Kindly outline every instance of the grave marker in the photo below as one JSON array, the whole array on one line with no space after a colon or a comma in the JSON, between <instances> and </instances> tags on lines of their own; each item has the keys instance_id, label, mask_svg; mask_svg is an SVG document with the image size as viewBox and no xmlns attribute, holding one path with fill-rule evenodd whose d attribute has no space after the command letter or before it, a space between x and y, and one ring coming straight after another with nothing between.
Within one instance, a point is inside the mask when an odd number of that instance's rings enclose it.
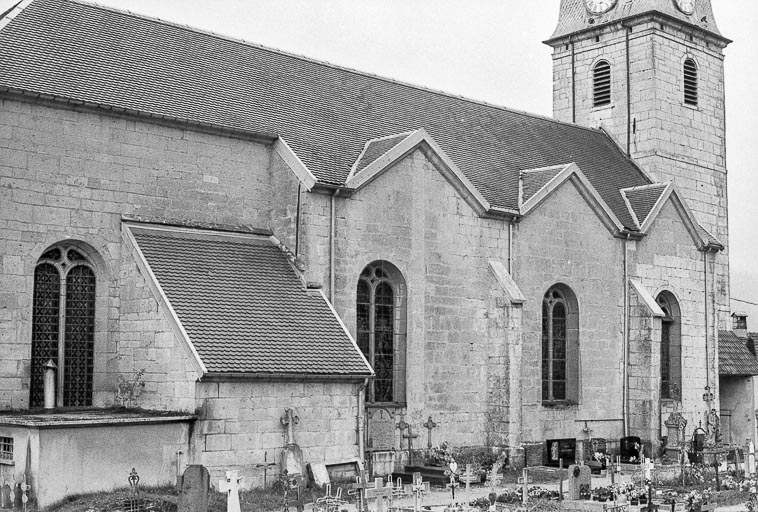
<instances>
[{"instance_id":1,"label":"grave marker","mask_svg":"<svg viewBox=\"0 0 758 512\"><path fill-rule=\"evenodd\" d=\"M190 465L184 472L181 479L181 488L179 493L177 511L180 512L207 512L209 498L210 476L208 471L203 465Z\"/></svg>"},{"instance_id":2,"label":"grave marker","mask_svg":"<svg viewBox=\"0 0 758 512\"><path fill-rule=\"evenodd\" d=\"M26 512L27 508L27 504L29 499L28 494L27 494L31 487L27 483L26 478L26 474L24 474L22 483L19 486L22 494L21 497L24 512Z\"/></svg>"},{"instance_id":3,"label":"grave marker","mask_svg":"<svg viewBox=\"0 0 758 512\"><path fill-rule=\"evenodd\" d=\"M587 466L572 465L568 467L569 477L568 483L569 489L569 499L574 500L580 500L589 499L591 496L591 469Z\"/></svg>"},{"instance_id":4,"label":"grave marker","mask_svg":"<svg viewBox=\"0 0 758 512\"><path fill-rule=\"evenodd\" d=\"M356 483L353 490L349 490L348 494L356 496L356 507L359 512L368 512L368 509L365 494L365 490L369 487L368 474L364 469L355 477Z\"/></svg>"},{"instance_id":5,"label":"grave marker","mask_svg":"<svg viewBox=\"0 0 758 512\"><path fill-rule=\"evenodd\" d=\"M746 450L746 458L745 456L746 464L746 471L747 475L752 475L756 472L755 453L755 447L753 441L750 439L748 439Z\"/></svg>"},{"instance_id":6,"label":"grave marker","mask_svg":"<svg viewBox=\"0 0 758 512\"><path fill-rule=\"evenodd\" d=\"M330 479L325 463L309 463L307 466L314 483L318 488L322 488L326 485L330 485Z\"/></svg>"},{"instance_id":7,"label":"grave marker","mask_svg":"<svg viewBox=\"0 0 758 512\"><path fill-rule=\"evenodd\" d=\"M368 447L374 450L392 450L395 446L395 434L394 436L395 424L392 415L385 409L378 409L371 413L368 424L369 428Z\"/></svg>"},{"instance_id":8,"label":"grave marker","mask_svg":"<svg viewBox=\"0 0 758 512\"><path fill-rule=\"evenodd\" d=\"M420 471L413 474L413 482L411 490L414 495L414 512L421 512L421 499L424 492L428 492L428 482L423 482Z\"/></svg>"},{"instance_id":9,"label":"grave marker","mask_svg":"<svg viewBox=\"0 0 758 512\"><path fill-rule=\"evenodd\" d=\"M525 506L528 501L528 484L533 483L533 479L528 476L528 472L526 467L522 469L522 477L519 477L517 483L522 484L522 502Z\"/></svg>"},{"instance_id":10,"label":"grave marker","mask_svg":"<svg viewBox=\"0 0 758 512\"><path fill-rule=\"evenodd\" d=\"M374 487L365 489L365 495L366 499L376 499L376 507L375 512L385 512L385 500L389 502L389 506L391 507L392 495L392 486L386 487L382 478L376 478Z\"/></svg>"},{"instance_id":11,"label":"grave marker","mask_svg":"<svg viewBox=\"0 0 758 512\"><path fill-rule=\"evenodd\" d=\"M428 418L427 422L421 425L424 427L428 430L428 440L427 445L428 449L432 449L432 430L438 426L433 420L431 414Z\"/></svg>"},{"instance_id":12,"label":"grave marker","mask_svg":"<svg viewBox=\"0 0 758 512\"><path fill-rule=\"evenodd\" d=\"M140 478L134 467L129 474L128 481L130 486L129 499L129 508L130 512L138 512L140 504L139 488L139 484Z\"/></svg>"},{"instance_id":13,"label":"grave marker","mask_svg":"<svg viewBox=\"0 0 758 512\"><path fill-rule=\"evenodd\" d=\"M451 490L452 495L452 499L451 506L455 503L455 491L459 485L457 481L457 475L458 466L454 459L449 464L449 471L450 483L445 486Z\"/></svg>"},{"instance_id":14,"label":"grave marker","mask_svg":"<svg viewBox=\"0 0 758 512\"><path fill-rule=\"evenodd\" d=\"M401 438L407 439L409 455L409 465L413 466L413 455L412 440L418 437L418 434L414 434L412 431L412 426L408 423L407 423L402 416L401 419L397 426L401 433ZM404 432L407 428L407 433ZM401 443L401 450L402 448L402 441Z\"/></svg>"},{"instance_id":15,"label":"grave marker","mask_svg":"<svg viewBox=\"0 0 758 512\"><path fill-rule=\"evenodd\" d=\"M227 492L227 512L240 512L239 491L239 485L244 477L238 477L238 470L226 471L226 480L219 480L219 492ZM285 499L286 497L286 489L285 491Z\"/></svg>"}]
</instances>

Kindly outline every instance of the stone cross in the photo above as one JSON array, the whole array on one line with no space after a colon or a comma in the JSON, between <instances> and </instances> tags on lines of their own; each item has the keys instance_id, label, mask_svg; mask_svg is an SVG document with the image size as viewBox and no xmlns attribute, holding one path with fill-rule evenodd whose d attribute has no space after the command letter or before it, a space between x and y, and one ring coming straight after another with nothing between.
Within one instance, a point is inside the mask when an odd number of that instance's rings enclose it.
<instances>
[{"instance_id":1,"label":"stone cross","mask_svg":"<svg viewBox=\"0 0 758 512\"><path fill-rule=\"evenodd\" d=\"M422 481L422 477L420 472L415 472L413 475L413 483L411 489L413 493L415 498L414 507L414 512L421 512L421 498L426 489L424 482Z\"/></svg>"},{"instance_id":2,"label":"stone cross","mask_svg":"<svg viewBox=\"0 0 758 512\"><path fill-rule=\"evenodd\" d=\"M654 464L651 459L647 458L646 457L642 466L644 478L647 480L651 480L652 478L652 471L654 468Z\"/></svg>"},{"instance_id":3,"label":"stone cross","mask_svg":"<svg viewBox=\"0 0 758 512\"><path fill-rule=\"evenodd\" d=\"M294 414L294 410L291 408L286 408L284 416L280 418L281 423L287 428L287 445L292 445L296 444L294 440L294 436L293 429L294 425L299 424L300 418Z\"/></svg>"},{"instance_id":4,"label":"stone cross","mask_svg":"<svg viewBox=\"0 0 758 512\"><path fill-rule=\"evenodd\" d=\"M365 491L365 495L366 499L376 499L376 512L385 512L385 500L391 502L393 493L392 486L386 487L382 478L376 478L374 487L366 488Z\"/></svg>"},{"instance_id":5,"label":"stone cross","mask_svg":"<svg viewBox=\"0 0 758 512\"><path fill-rule=\"evenodd\" d=\"M227 512L240 512L239 489L239 485L244 477L238 477L238 470L226 471L226 480L219 480L219 492L227 492Z\"/></svg>"},{"instance_id":6,"label":"stone cross","mask_svg":"<svg viewBox=\"0 0 758 512\"><path fill-rule=\"evenodd\" d=\"M467 503L471 503L470 488L470 484L475 476L472 472L472 464L466 464L466 468L465 470L464 477L466 488L466 499Z\"/></svg>"},{"instance_id":7,"label":"stone cross","mask_svg":"<svg viewBox=\"0 0 758 512\"><path fill-rule=\"evenodd\" d=\"M421 425L424 427L428 430L428 440L427 445L428 449L432 449L432 430L438 426L433 420L431 414L428 418L427 422Z\"/></svg>"},{"instance_id":8,"label":"stone cross","mask_svg":"<svg viewBox=\"0 0 758 512\"><path fill-rule=\"evenodd\" d=\"M414 434L412 431L412 426L409 424L401 417L401 419L397 426L397 427L401 432L401 437L408 440L409 460L409 465L413 466L413 455L412 440L418 437L418 434ZM403 432L407 429L407 433ZM402 449L402 443L401 446Z\"/></svg>"},{"instance_id":9,"label":"stone cross","mask_svg":"<svg viewBox=\"0 0 758 512\"><path fill-rule=\"evenodd\" d=\"M369 487L368 480L368 473L364 470L355 476L356 482L353 490L349 490L348 494L356 496L356 507L359 512L367 512L368 510L365 495L365 490Z\"/></svg>"}]
</instances>

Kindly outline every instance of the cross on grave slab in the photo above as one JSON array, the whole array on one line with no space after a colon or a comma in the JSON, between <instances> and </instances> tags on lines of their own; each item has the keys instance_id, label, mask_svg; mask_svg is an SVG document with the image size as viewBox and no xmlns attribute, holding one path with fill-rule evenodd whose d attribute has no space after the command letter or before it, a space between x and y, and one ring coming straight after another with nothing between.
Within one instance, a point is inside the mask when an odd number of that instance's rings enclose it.
<instances>
[{"instance_id":1,"label":"cross on grave slab","mask_svg":"<svg viewBox=\"0 0 758 512\"><path fill-rule=\"evenodd\" d=\"M423 482L422 477L420 472L414 472L413 475L413 483L411 487L411 490L415 497L414 502L414 512L421 512L421 499L424 493L428 491L428 482Z\"/></svg>"},{"instance_id":2,"label":"cross on grave slab","mask_svg":"<svg viewBox=\"0 0 758 512\"><path fill-rule=\"evenodd\" d=\"M374 487L366 488L365 491L365 495L366 499L376 499L376 507L375 512L385 512L385 500L391 503L392 499L392 487L385 487L384 482L382 478L376 478Z\"/></svg>"},{"instance_id":3,"label":"cross on grave slab","mask_svg":"<svg viewBox=\"0 0 758 512\"><path fill-rule=\"evenodd\" d=\"M434 422L431 415L428 418L427 422L421 425L424 427L428 430L428 440L427 445L428 449L432 449L432 430L438 426L438 424Z\"/></svg>"},{"instance_id":4,"label":"cross on grave slab","mask_svg":"<svg viewBox=\"0 0 758 512\"><path fill-rule=\"evenodd\" d=\"M466 499L467 503L471 503L470 490L470 484L476 476L472 472L472 464L466 464L465 474L464 472L463 477L466 487Z\"/></svg>"},{"instance_id":5,"label":"cross on grave slab","mask_svg":"<svg viewBox=\"0 0 758 512\"><path fill-rule=\"evenodd\" d=\"M219 480L219 492L227 493L227 512L240 512L239 491L239 485L244 477L238 477L238 470L226 471L226 479Z\"/></svg>"},{"instance_id":6,"label":"cross on grave slab","mask_svg":"<svg viewBox=\"0 0 758 512\"><path fill-rule=\"evenodd\" d=\"M522 503L525 504L528 502L528 484L533 483L533 478L529 477L528 474L527 468L523 468L521 477L519 477L517 482L522 485Z\"/></svg>"},{"instance_id":7,"label":"cross on grave slab","mask_svg":"<svg viewBox=\"0 0 758 512\"><path fill-rule=\"evenodd\" d=\"M397 425L397 427L401 432L401 437L407 439L408 441L409 461L409 465L414 465L413 459L413 455L412 440L418 437L418 434L414 434L412 431L412 426L408 423L407 423L402 416L400 421ZM401 450L402 448L402 438L401 440ZM407 428L407 433L404 432Z\"/></svg>"},{"instance_id":8,"label":"cross on grave slab","mask_svg":"<svg viewBox=\"0 0 758 512\"><path fill-rule=\"evenodd\" d=\"M356 481L353 489L348 491L348 495L356 495L356 507L359 512L366 512L368 511L365 493L365 490L370 487L368 477L367 471L363 470L355 477Z\"/></svg>"}]
</instances>

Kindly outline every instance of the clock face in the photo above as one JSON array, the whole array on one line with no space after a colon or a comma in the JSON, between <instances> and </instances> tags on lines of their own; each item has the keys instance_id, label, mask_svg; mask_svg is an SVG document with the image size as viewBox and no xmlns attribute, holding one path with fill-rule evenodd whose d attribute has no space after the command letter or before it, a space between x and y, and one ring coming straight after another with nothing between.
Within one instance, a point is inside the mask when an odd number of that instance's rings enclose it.
<instances>
[{"instance_id":1,"label":"clock face","mask_svg":"<svg viewBox=\"0 0 758 512\"><path fill-rule=\"evenodd\" d=\"M695 4L695 0L676 0L676 4L679 10L685 14L690 15L694 12Z\"/></svg>"},{"instance_id":2,"label":"clock face","mask_svg":"<svg viewBox=\"0 0 758 512\"><path fill-rule=\"evenodd\" d=\"M608 11L616 5L617 0L585 0L585 4L588 11L593 14L600 14L604 13Z\"/></svg>"}]
</instances>

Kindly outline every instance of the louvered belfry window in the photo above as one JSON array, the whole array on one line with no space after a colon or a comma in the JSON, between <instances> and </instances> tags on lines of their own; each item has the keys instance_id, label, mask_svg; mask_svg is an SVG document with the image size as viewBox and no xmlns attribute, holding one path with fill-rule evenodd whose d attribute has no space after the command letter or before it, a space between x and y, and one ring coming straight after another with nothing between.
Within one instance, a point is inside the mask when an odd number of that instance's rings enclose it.
<instances>
[{"instance_id":1,"label":"louvered belfry window","mask_svg":"<svg viewBox=\"0 0 758 512\"><path fill-rule=\"evenodd\" d=\"M698 105L698 69L693 59L686 59L684 63L684 104L696 106Z\"/></svg>"},{"instance_id":2,"label":"louvered belfry window","mask_svg":"<svg viewBox=\"0 0 758 512\"><path fill-rule=\"evenodd\" d=\"M597 63L593 70L593 106L597 107L611 104L611 66L607 61L603 60Z\"/></svg>"},{"instance_id":3,"label":"louvered belfry window","mask_svg":"<svg viewBox=\"0 0 758 512\"><path fill-rule=\"evenodd\" d=\"M44 375L46 363L51 359L57 366L57 392L56 405L67 407L92 406L95 306L95 275L93 267L79 249L66 246L57 246L42 255L35 270L32 328L32 360L30 392L30 407L44 406Z\"/></svg>"}]
</instances>

